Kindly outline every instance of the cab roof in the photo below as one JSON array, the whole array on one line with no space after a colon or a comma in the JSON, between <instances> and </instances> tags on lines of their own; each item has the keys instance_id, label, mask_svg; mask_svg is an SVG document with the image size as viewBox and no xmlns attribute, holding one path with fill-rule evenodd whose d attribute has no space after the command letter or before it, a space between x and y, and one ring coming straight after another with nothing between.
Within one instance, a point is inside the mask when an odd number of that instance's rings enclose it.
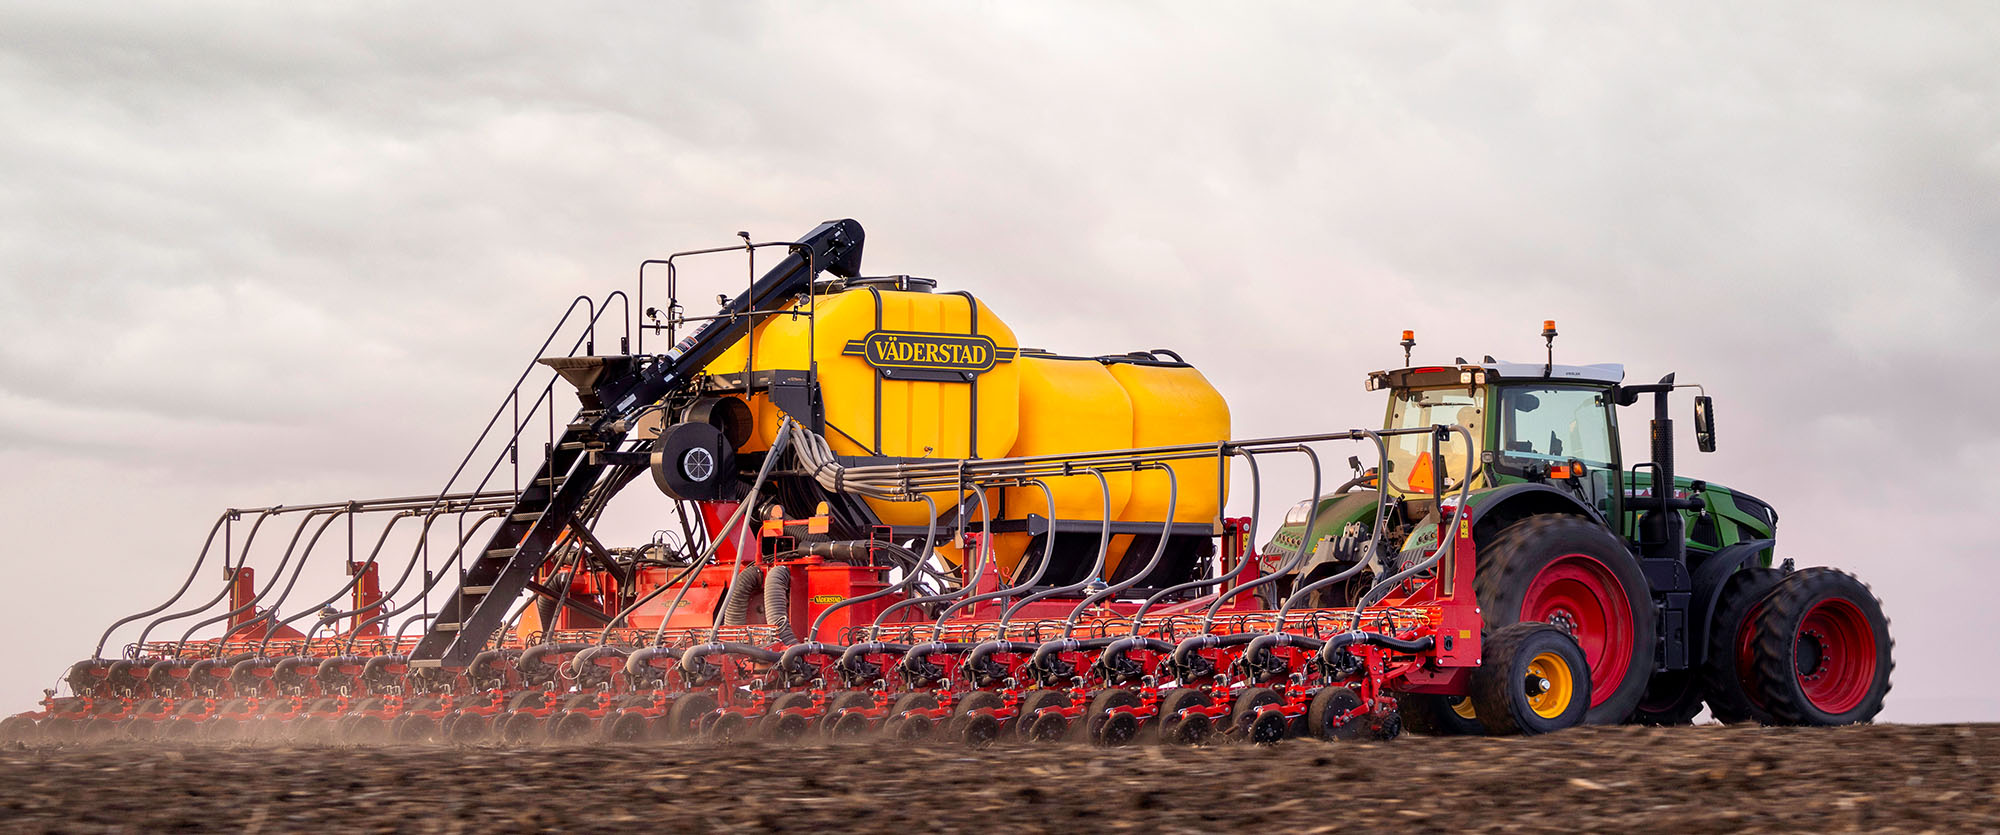
<instances>
[{"instance_id":1,"label":"cab roof","mask_svg":"<svg viewBox=\"0 0 2000 835\"><path fill-rule=\"evenodd\" d=\"M1420 366L1371 372L1368 377L1368 390L1404 386L1418 386L1510 380L1549 380L1609 384L1621 383L1625 374L1622 364L1610 363L1575 365L1496 361L1490 360L1479 364L1463 363L1454 365Z\"/></svg>"}]
</instances>

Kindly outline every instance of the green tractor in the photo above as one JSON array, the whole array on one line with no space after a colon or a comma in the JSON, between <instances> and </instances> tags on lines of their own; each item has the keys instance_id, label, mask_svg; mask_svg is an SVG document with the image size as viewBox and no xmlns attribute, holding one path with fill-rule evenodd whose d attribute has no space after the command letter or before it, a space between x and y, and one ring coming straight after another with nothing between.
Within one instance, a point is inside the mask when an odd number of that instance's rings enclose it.
<instances>
[{"instance_id":1,"label":"green tractor","mask_svg":"<svg viewBox=\"0 0 2000 835\"><path fill-rule=\"evenodd\" d=\"M1890 685L1892 643L1880 603L1864 583L1837 569L1774 565L1775 510L1744 492L1676 474L1669 400L1680 385L1671 373L1654 384L1627 385L1619 365L1560 366L1552 361L1553 321L1543 328L1552 350L1546 363L1468 362L1373 372L1367 388L1389 392L1386 428L1455 424L1468 428L1475 449L1469 456L1461 436L1390 436L1382 467L1361 470L1339 490L1293 507L1263 553L1268 561L1309 548L1300 585L1369 562L1369 570L1319 593L1318 606L1352 603L1372 581L1424 552L1466 479L1467 509L1478 549L1476 589L1487 631L1524 620L1550 623L1574 636L1590 663L1592 691L1586 723L1687 724L1706 706L1720 722L1819 725L1865 722L1878 714ZM1405 726L1422 733L1477 733L1482 727L1466 700L1409 694L1402 699ZM1651 462L1629 464L1621 459L1619 407L1651 403ZM1704 394L1693 398L1698 449L1715 450L1713 402ZM1385 530L1372 531L1378 502L1387 502ZM1404 332L1406 362L1414 335Z\"/></svg>"}]
</instances>

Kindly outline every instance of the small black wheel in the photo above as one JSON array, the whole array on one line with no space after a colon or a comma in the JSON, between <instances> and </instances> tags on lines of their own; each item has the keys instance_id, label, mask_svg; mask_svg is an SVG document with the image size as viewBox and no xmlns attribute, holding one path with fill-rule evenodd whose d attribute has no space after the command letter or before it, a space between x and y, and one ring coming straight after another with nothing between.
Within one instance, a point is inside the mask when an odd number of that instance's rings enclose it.
<instances>
[{"instance_id":1,"label":"small black wheel","mask_svg":"<svg viewBox=\"0 0 2000 835\"><path fill-rule=\"evenodd\" d=\"M1136 715L1125 712L1119 712L1110 715L1098 726L1092 741L1101 747L1116 747L1130 744L1139 736L1140 722Z\"/></svg>"},{"instance_id":2,"label":"small black wheel","mask_svg":"<svg viewBox=\"0 0 2000 835\"><path fill-rule=\"evenodd\" d=\"M1807 568L1789 575L1770 592L1753 620L1748 672L1759 704L1774 724L1826 726L1869 722L1882 709L1894 664L1888 621L1872 591L1854 576L1831 568Z\"/></svg>"},{"instance_id":3,"label":"small black wheel","mask_svg":"<svg viewBox=\"0 0 2000 835\"><path fill-rule=\"evenodd\" d=\"M870 727L870 719L856 711L867 709L875 705L876 697L874 692L862 690L848 690L832 695L828 702L826 712L819 722L826 736L851 738L859 735Z\"/></svg>"},{"instance_id":4,"label":"small black wheel","mask_svg":"<svg viewBox=\"0 0 2000 835\"><path fill-rule=\"evenodd\" d=\"M770 738L779 742L793 742L803 737L810 728L810 721L807 717L797 714L780 714L771 718L768 730Z\"/></svg>"},{"instance_id":5,"label":"small black wheel","mask_svg":"<svg viewBox=\"0 0 2000 835\"><path fill-rule=\"evenodd\" d=\"M496 723L493 716L474 713L455 713L445 736L448 741L459 744L475 744L492 738Z\"/></svg>"},{"instance_id":6,"label":"small black wheel","mask_svg":"<svg viewBox=\"0 0 2000 835\"><path fill-rule=\"evenodd\" d=\"M1068 690L1046 689L1032 690L1023 697L1013 720L1013 724L1019 737L1024 740L1033 739L1033 723L1045 708L1066 707L1072 703L1072 695ZM1067 728L1066 719L1063 727Z\"/></svg>"},{"instance_id":7,"label":"small black wheel","mask_svg":"<svg viewBox=\"0 0 2000 835\"><path fill-rule=\"evenodd\" d=\"M622 709L611 715L606 734L608 741L629 743L646 741L651 738L652 718L636 710L630 709Z\"/></svg>"},{"instance_id":8,"label":"small black wheel","mask_svg":"<svg viewBox=\"0 0 2000 835\"><path fill-rule=\"evenodd\" d=\"M1163 728L1164 741L1170 744L1188 746L1205 744L1213 734L1213 720L1205 714L1193 713L1180 719L1171 725Z\"/></svg>"},{"instance_id":9,"label":"small black wheel","mask_svg":"<svg viewBox=\"0 0 2000 835\"><path fill-rule=\"evenodd\" d=\"M1291 721L1280 710L1265 708L1252 718L1245 734L1247 740L1254 744L1263 745L1275 744L1285 739L1291 729Z\"/></svg>"},{"instance_id":10,"label":"small black wheel","mask_svg":"<svg viewBox=\"0 0 2000 835\"><path fill-rule=\"evenodd\" d=\"M1057 710L1042 710L1036 714L1026 727L1027 739L1037 742L1055 742L1064 739L1070 731L1070 719Z\"/></svg>"},{"instance_id":11,"label":"small black wheel","mask_svg":"<svg viewBox=\"0 0 2000 835\"><path fill-rule=\"evenodd\" d=\"M1138 693L1129 689L1115 688L1101 691L1092 696L1083 715L1084 721L1076 723L1085 740L1101 745L1121 745L1130 740L1129 734L1119 741L1109 741L1103 732L1112 717L1113 708L1137 708L1144 702ZM1135 734L1137 730L1136 716L1132 718L1130 734Z\"/></svg>"},{"instance_id":12,"label":"small black wheel","mask_svg":"<svg viewBox=\"0 0 2000 835\"><path fill-rule=\"evenodd\" d=\"M523 745L536 743L542 741L546 738L548 724L545 719L523 711L513 711L505 714L499 725L500 736L502 741L510 745Z\"/></svg>"},{"instance_id":13,"label":"small black wheel","mask_svg":"<svg viewBox=\"0 0 2000 835\"><path fill-rule=\"evenodd\" d=\"M974 690L962 694L954 704L950 728L960 728L974 712L982 710L998 710L1005 705L1005 697L997 692L985 690Z\"/></svg>"},{"instance_id":14,"label":"small black wheel","mask_svg":"<svg viewBox=\"0 0 2000 835\"><path fill-rule=\"evenodd\" d=\"M1256 720L1262 707L1281 704L1283 699L1276 689L1267 687L1252 687L1244 689L1237 695L1229 717L1229 733L1239 737L1248 737L1252 723Z\"/></svg>"},{"instance_id":15,"label":"small black wheel","mask_svg":"<svg viewBox=\"0 0 2000 835\"><path fill-rule=\"evenodd\" d=\"M749 737L752 728L751 718L739 712L729 711L718 715L706 730L707 736L712 740L723 743L739 742Z\"/></svg>"},{"instance_id":16,"label":"small black wheel","mask_svg":"<svg viewBox=\"0 0 2000 835\"><path fill-rule=\"evenodd\" d=\"M362 714L351 714L342 721L345 725L342 736L345 743L353 745L378 745L387 741L389 737L388 721L378 716Z\"/></svg>"},{"instance_id":17,"label":"small black wheel","mask_svg":"<svg viewBox=\"0 0 2000 835\"><path fill-rule=\"evenodd\" d=\"M595 736L598 729L598 721L587 714L572 710L567 710L554 716L549 728L549 741L561 744L571 744L588 741Z\"/></svg>"},{"instance_id":18,"label":"small black wheel","mask_svg":"<svg viewBox=\"0 0 2000 835\"><path fill-rule=\"evenodd\" d=\"M926 715L913 713L902 716L897 720L894 733L896 739L907 741L917 741L927 739L931 737L936 724Z\"/></svg>"},{"instance_id":19,"label":"small black wheel","mask_svg":"<svg viewBox=\"0 0 2000 835\"><path fill-rule=\"evenodd\" d=\"M871 721L868 716L857 711L845 711L833 720L832 724L828 726L828 733L831 738L840 739L854 739L865 735L870 729Z\"/></svg>"},{"instance_id":20,"label":"small black wheel","mask_svg":"<svg viewBox=\"0 0 2000 835\"><path fill-rule=\"evenodd\" d=\"M1566 632L1548 624L1525 622L1500 627L1484 640L1481 665L1473 671L1470 688L1473 707L1489 733L1500 735L1548 733L1582 724L1589 709L1592 682L1583 651Z\"/></svg>"},{"instance_id":21,"label":"small black wheel","mask_svg":"<svg viewBox=\"0 0 2000 835\"><path fill-rule=\"evenodd\" d=\"M937 709L939 702L936 694L930 691L917 691L903 694L893 702L888 715L892 720L906 717L913 711Z\"/></svg>"},{"instance_id":22,"label":"small black wheel","mask_svg":"<svg viewBox=\"0 0 2000 835\"><path fill-rule=\"evenodd\" d=\"M1348 713L1361 706L1361 700L1350 688L1339 685L1331 685L1320 689L1314 696L1306 713L1307 725L1312 736L1327 740L1351 740L1359 738L1367 732L1368 716L1345 717Z\"/></svg>"},{"instance_id":23,"label":"small black wheel","mask_svg":"<svg viewBox=\"0 0 2000 835\"><path fill-rule=\"evenodd\" d=\"M1759 712L1746 681L1748 672L1742 661L1747 657L1752 633L1750 622L1762 601L1786 575L1777 569L1752 567L1736 571L1727 578L1718 597L1709 623L1704 660L1698 669L1700 688L1713 716L1722 723L1735 724L1757 721Z\"/></svg>"},{"instance_id":24,"label":"small black wheel","mask_svg":"<svg viewBox=\"0 0 2000 835\"><path fill-rule=\"evenodd\" d=\"M1001 728L1000 722L993 714L972 714L958 723L960 739L973 748L984 748L989 746L998 738Z\"/></svg>"},{"instance_id":25,"label":"small black wheel","mask_svg":"<svg viewBox=\"0 0 2000 835\"><path fill-rule=\"evenodd\" d=\"M392 721L390 730L392 738L399 742L413 743L426 742L439 735L441 730L439 719L431 716L415 714L405 714Z\"/></svg>"},{"instance_id":26,"label":"small black wheel","mask_svg":"<svg viewBox=\"0 0 2000 835\"><path fill-rule=\"evenodd\" d=\"M13 743L30 743L40 740L40 730L35 720L27 716L13 715L0 720L0 742Z\"/></svg>"},{"instance_id":27,"label":"small black wheel","mask_svg":"<svg viewBox=\"0 0 2000 835\"><path fill-rule=\"evenodd\" d=\"M670 736L674 738L690 738L699 734L705 721L711 719L720 706L714 693L703 691L696 691L680 695L668 713L668 725Z\"/></svg>"},{"instance_id":28,"label":"small black wheel","mask_svg":"<svg viewBox=\"0 0 2000 835\"><path fill-rule=\"evenodd\" d=\"M1173 737L1179 732L1175 729L1184 719L1178 714L1186 708L1208 706L1211 702L1209 692L1202 688L1184 687L1169 689L1161 694L1156 716L1153 723L1158 740L1162 742L1174 742ZM1205 730L1202 735L1204 740L1206 736Z\"/></svg>"}]
</instances>

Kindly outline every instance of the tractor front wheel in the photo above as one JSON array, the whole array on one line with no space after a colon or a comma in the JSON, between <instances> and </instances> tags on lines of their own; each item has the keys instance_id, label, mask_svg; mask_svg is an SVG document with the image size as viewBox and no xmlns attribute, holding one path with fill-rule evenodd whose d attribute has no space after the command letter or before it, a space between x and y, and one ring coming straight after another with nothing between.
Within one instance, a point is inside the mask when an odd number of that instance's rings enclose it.
<instances>
[{"instance_id":1,"label":"tractor front wheel","mask_svg":"<svg viewBox=\"0 0 2000 835\"><path fill-rule=\"evenodd\" d=\"M1656 630L1655 613L1649 585L1639 565L1620 538L1598 524L1577 516L1543 515L1516 522L1495 535L1481 555L1475 586L1487 629L1492 632L1515 623L1541 621L1572 637L1583 653L1592 676L1587 724L1619 724L1631 716L1645 694L1651 676Z\"/></svg>"}]
</instances>

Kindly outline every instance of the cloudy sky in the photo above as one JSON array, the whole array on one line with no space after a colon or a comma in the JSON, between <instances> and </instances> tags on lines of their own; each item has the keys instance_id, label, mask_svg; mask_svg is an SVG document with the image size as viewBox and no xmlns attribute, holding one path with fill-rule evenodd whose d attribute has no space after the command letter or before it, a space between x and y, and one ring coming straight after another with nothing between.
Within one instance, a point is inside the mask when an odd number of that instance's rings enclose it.
<instances>
[{"instance_id":1,"label":"cloudy sky","mask_svg":"<svg viewBox=\"0 0 2000 835\"><path fill-rule=\"evenodd\" d=\"M0 10L0 465L11 602L0 610L7 647L0 700L23 709L117 617L165 598L221 508L435 491L570 298L631 287L637 261L679 249L796 236L826 217L865 223L869 271L919 273L980 294L1028 342L1078 354L1170 346L1200 366L1231 400L1238 436L1342 428L1380 420L1361 374L1398 361L1397 332L1416 328L1421 358L1536 356L1540 320L1559 320L1561 359L1625 362L1637 379L1674 371L1717 396L1722 450L1682 469L1759 495L1780 508L1783 555L1859 571L1883 597L1901 643L1886 720L2000 719L1990 635L2000 630L1987 476L2000 456L2000 395L1979 377L2000 359L2000 17L1986 4L1554 5L1232 4L634 4L558 10L546 4L173 4L170 8L19 2Z\"/></svg>"}]
</instances>

